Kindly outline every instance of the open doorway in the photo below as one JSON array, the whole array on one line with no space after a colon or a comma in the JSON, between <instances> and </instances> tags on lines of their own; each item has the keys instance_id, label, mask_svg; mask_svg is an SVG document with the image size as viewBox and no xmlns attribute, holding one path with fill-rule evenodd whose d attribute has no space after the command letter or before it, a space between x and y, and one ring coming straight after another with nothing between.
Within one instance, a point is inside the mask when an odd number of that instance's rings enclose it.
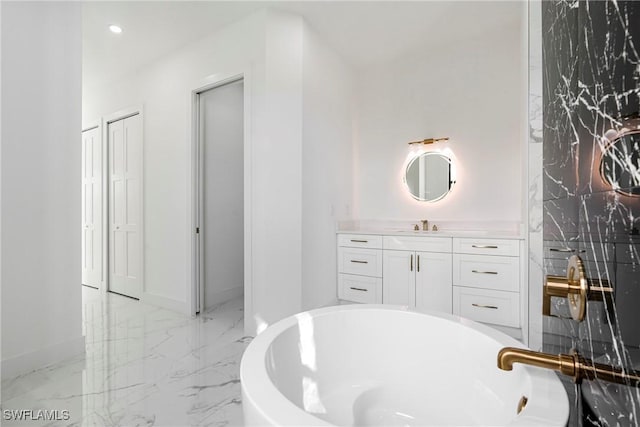
<instances>
[{"instance_id":1,"label":"open doorway","mask_svg":"<svg viewBox=\"0 0 640 427\"><path fill-rule=\"evenodd\" d=\"M197 126L196 159L197 170L196 188L197 199L196 220L196 312L202 312L243 295L245 279L245 243L244 138L244 80L240 78L197 92L195 101Z\"/></svg>"}]
</instances>

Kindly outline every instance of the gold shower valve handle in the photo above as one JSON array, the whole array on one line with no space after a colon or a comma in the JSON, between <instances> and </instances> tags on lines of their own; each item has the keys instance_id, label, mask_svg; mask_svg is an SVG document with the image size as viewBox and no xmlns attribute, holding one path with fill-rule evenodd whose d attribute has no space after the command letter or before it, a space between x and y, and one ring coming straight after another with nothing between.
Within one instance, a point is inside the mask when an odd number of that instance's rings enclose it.
<instances>
[{"instance_id":1,"label":"gold shower valve handle","mask_svg":"<svg viewBox=\"0 0 640 427\"><path fill-rule=\"evenodd\" d=\"M569 258L566 277L549 275L544 286L543 305L543 315L550 315L550 300L552 296L561 297L566 297L569 303L569 307L572 318L579 322L585 319L586 309L589 292L589 285L585 273L583 261L578 255L574 255Z\"/></svg>"},{"instance_id":2,"label":"gold shower valve handle","mask_svg":"<svg viewBox=\"0 0 640 427\"><path fill-rule=\"evenodd\" d=\"M568 298L570 311L573 319L580 322L585 318L589 289L588 282L585 275L584 265L581 259L577 254L570 257L567 272L567 278L571 291L567 297Z\"/></svg>"}]
</instances>

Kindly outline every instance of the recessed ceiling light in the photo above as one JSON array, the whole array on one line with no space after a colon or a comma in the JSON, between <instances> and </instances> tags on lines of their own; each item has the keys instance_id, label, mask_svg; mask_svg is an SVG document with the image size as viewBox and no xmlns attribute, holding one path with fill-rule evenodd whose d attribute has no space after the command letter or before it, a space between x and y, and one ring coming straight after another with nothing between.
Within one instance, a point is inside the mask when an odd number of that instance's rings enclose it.
<instances>
[{"instance_id":1,"label":"recessed ceiling light","mask_svg":"<svg viewBox=\"0 0 640 427\"><path fill-rule=\"evenodd\" d=\"M122 28L116 25L109 25L109 29L112 33L119 34L123 32Z\"/></svg>"}]
</instances>

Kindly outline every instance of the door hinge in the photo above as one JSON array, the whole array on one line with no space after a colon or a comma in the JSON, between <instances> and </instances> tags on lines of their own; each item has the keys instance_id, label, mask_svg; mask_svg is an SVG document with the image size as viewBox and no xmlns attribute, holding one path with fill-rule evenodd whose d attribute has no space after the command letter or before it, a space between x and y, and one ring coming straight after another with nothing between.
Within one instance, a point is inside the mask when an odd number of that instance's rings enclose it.
<instances>
[{"instance_id":1,"label":"door hinge","mask_svg":"<svg viewBox=\"0 0 640 427\"><path fill-rule=\"evenodd\" d=\"M199 234L200 230L199 226L198 228L197 226L195 232L196 230L196 234Z\"/></svg>"}]
</instances>

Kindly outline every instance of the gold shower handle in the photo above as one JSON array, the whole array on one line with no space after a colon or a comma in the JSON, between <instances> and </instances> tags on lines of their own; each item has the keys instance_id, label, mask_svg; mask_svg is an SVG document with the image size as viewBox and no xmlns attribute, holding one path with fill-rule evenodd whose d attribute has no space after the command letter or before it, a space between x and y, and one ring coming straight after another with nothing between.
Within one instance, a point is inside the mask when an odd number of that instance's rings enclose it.
<instances>
[{"instance_id":1,"label":"gold shower handle","mask_svg":"<svg viewBox=\"0 0 640 427\"><path fill-rule=\"evenodd\" d=\"M569 258L566 277L561 276L547 275L543 290L543 315L551 316L550 304L552 296L559 297L565 297L568 299L570 312L573 319L579 322L583 320L586 314L587 300L611 300L613 297L613 289L606 280L594 281L587 279L585 274L584 263L578 255L574 255Z\"/></svg>"},{"instance_id":2,"label":"gold shower handle","mask_svg":"<svg viewBox=\"0 0 640 427\"><path fill-rule=\"evenodd\" d=\"M550 315L550 301L552 296L561 297L566 297L569 303L569 308L573 319L579 322L583 320L586 314L586 308L588 292L588 283L586 279L583 262L579 256L573 255L568 259L567 273L566 277L558 276L547 276L543 292L543 315Z\"/></svg>"}]
</instances>

